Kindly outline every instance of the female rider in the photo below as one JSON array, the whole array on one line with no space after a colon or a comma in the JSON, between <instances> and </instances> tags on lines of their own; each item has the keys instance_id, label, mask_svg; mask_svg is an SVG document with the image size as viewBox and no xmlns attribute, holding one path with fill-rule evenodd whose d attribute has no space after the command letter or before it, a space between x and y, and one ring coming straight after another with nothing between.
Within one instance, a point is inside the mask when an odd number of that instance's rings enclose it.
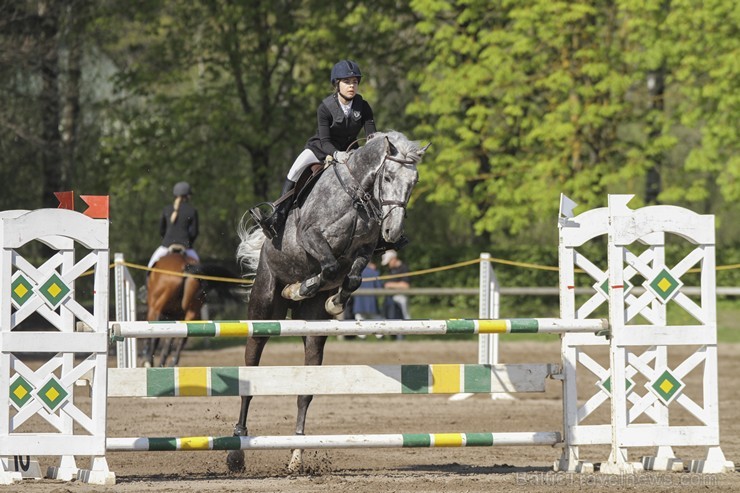
<instances>
[{"instance_id":1,"label":"female rider","mask_svg":"<svg viewBox=\"0 0 740 493\"><path fill-rule=\"evenodd\" d=\"M160 217L160 233L162 240L160 245L153 254L148 264L150 268L162 257L168 254L170 249L174 245L181 246L187 256L199 262L199 256L192 247L199 233L198 212L189 200L192 193L190 185L186 182L177 182L173 188L173 194L175 198L173 204L165 206Z\"/></svg>"},{"instance_id":2,"label":"female rider","mask_svg":"<svg viewBox=\"0 0 740 493\"><path fill-rule=\"evenodd\" d=\"M289 171L281 193L281 197L291 191L306 168L315 163L323 162L328 156L341 163L346 162L349 156L348 148L356 139L360 131L364 128L366 138L370 139L376 131L372 108L357 92L362 76L359 66L352 60L342 60L334 65L331 72L331 83L335 91L323 100L317 110L318 129L316 134L308 140L304 150L295 160ZM251 208L249 212L268 238L272 239L281 232L293 201L292 196L274 205L274 212L266 217L258 207Z\"/></svg>"}]
</instances>

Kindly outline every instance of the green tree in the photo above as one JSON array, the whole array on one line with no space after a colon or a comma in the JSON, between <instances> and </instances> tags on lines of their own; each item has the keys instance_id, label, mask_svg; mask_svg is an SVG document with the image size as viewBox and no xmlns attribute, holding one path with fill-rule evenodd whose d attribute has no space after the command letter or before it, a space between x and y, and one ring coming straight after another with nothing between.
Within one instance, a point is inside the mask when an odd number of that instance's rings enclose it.
<instances>
[{"instance_id":1,"label":"green tree","mask_svg":"<svg viewBox=\"0 0 740 493\"><path fill-rule=\"evenodd\" d=\"M84 158L81 154L98 135L89 116L84 122L81 95L83 91L82 71L86 49L90 46L86 29L95 14L95 6L88 0L76 0L11 2L0 1L0 123L0 147L2 151L0 173L6 190L0 201L1 209L51 207L58 205L53 193L71 188L76 181L77 167ZM93 109L88 105L84 111Z\"/></svg>"},{"instance_id":2,"label":"green tree","mask_svg":"<svg viewBox=\"0 0 740 493\"><path fill-rule=\"evenodd\" d=\"M117 34L106 46L106 51L122 70L118 85L120 97L111 108L101 158L110 170L114 214L123 224L111 230L116 243L139 258L147 255L156 239L147 246L133 244L127 238L131 230L152 230L160 207L170 200L171 185L184 178L195 186L197 204L204 209L204 229L198 249L222 257L234 255L236 223L247 208L256 202L273 199L290 165L316 127L315 107L330 92L329 71L340 58L356 58L367 73L360 91L371 101L381 90L389 99L375 107L381 124L406 121L404 113L395 116L401 77L413 52L408 41L397 35L414 27L407 7L400 7L394 2L378 2L370 9L360 2L342 3L300 0L282 2L226 1L150 2L145 13L139 6L115 5L107 21L98 27L104 32L115 23Z\"/></svg>"},{"instance_id":3,"label":"green tree","mask_svg":"<svg viewBox=\"0 0 740 493\"><path fill-rule=\"evenodd\" d=\"M421 94L408 110L422 121L417 130L435 141L436 155L428 160L421 177L436 184L428 189L428 200L455 205L459 214L474 221L476 233L522 234L546 218L549 225L554 220L560 191L587 207L604 205L606 193L636 193L643 200L682 201L710 212L723 202L711 192L716 189L725 200L736 197L738 166L737 137L738 105L737 86L737 10L732 2L663 2L599 1L555 2L542 0L458 1L415 0L411 5L420 16L418 30L429 38L431 61L417 77ZM647 176L658 172L662 182ZM652 91L646 84L653 79Z\"/></svg>"}]
</instances>

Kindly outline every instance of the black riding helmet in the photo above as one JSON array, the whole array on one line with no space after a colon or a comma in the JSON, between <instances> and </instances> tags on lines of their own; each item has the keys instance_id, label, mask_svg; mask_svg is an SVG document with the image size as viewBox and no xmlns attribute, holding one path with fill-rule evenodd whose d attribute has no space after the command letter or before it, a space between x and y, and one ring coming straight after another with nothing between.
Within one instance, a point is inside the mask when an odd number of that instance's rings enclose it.
<instances>
[{"instance_id":1,"label":"black riding helmet","mask_svg":"<svg viewBox=\"0 0 740 493\"><path fill-rule=\"evenodd\" d=\"M191 195L192 191L189 183L182 181L184 182L179 182L174 185L173 190L173 194L175 197Z\"/></svg>"},{"instance_id":2,"label":"black riding helmet","mask_svg":"<svg viewBox=\"0 0 740 493\"><path fill-rule=\"evenodd\" d=\"M362 77L359 65L355 62L351 60L342 60L334 65L331 72L331 84L335 85L339 79L344 79L352 77L357 77L360 81Z\"/></svg>"}]
</instances>

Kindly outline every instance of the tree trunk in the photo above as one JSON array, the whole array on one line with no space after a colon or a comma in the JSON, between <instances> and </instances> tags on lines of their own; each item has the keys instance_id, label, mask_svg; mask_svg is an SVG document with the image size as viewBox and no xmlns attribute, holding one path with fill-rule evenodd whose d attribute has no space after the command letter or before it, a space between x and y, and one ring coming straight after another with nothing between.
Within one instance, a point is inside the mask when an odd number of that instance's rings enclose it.
<instances>
[{"instance_id":1,"label":"tree trunk","mask_svg":"<svg viewBox=\"0 0 740 493\"><path fill-rule=\"evenodd\" d=\"M272 174L270 168L269 149L265 148L260 148L256 149L250 149L250 155L252 160L253 180L253 188L254 196L260 201L272 201L276 198L270 197L270 178Z\"/></svg>"},{"instance_id":2,"label":"tree trunk","mask_svg":"<svg viewBox=\"0 0 740 493\"><path fill-rule=\"evenodd\" d=\"M664 109L665 83L665 70L662 66L661 68L649 74L647 82L649 94L650 108L651 112L654 113L652 128L648 137L651 142L662 135L661 120L657 115L663 113ZM659 203L658 198L662 190L661 169L664 158L663 153L652 157L652 164L648 170L646 176L645 203L648 205Z\"/></svg>"},{"instance_id":3,"label":"tree trunk","mask_svg":"<svg viewBox=\"0 0 740 493\"><path fill-rule=\"evenodd\" d=\"M75 165L78 136L80 107L80 90L81 72L82 44L79 34L83 26L81 16L85 14L79 9L71 8L68 12L68 16L66 20L64 36L67 48L66 73L66 83L64 91L63 107L61 113L61 153L62 157L61 170L61 184L67 188L78 181L75 178Z\"/></svg>"},{"instance_id":4,"label":"tree trunk","mask_svg":"<svg viewBox=\"0 0 740 493\"><path fill-rule=\"evenodd\" d=\"M41 1L39 5L40 33L42 37L41 48L41 67L42 87L40 96L42 137L43 147L41 152L43 185L42 190L42 203L44 207L57 207L57 202L53 193L63 190L61 166L61 138L59 129L60 117L58 46L57 41L59 21L57 5L54 1L48 3Z\"/></svg>"}]
</instances>

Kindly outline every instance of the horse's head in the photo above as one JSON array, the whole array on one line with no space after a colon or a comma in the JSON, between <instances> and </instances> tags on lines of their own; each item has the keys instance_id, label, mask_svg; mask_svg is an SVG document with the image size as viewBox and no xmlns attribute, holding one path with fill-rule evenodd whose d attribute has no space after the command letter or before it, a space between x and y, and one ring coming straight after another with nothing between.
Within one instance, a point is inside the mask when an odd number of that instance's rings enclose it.
<instances>
[{"instance_id":1,"label":"horse's head","mask_svg":"<svg viewBox=\"0 0 740 493\"><path fill-rule=\"evenodd\" d=\"M378 170L375 182L375 196L381 205L382 213L381 233L384 240L390 243L396 242L402 235L405 216L405 210L412 191L418 180L417 166L426 150L430 146L421 147L418 142L410 141L402 134L398 132L391 132L377 136L384 140L385 146L384 158Z\"/></svg>"}]
</instances>

